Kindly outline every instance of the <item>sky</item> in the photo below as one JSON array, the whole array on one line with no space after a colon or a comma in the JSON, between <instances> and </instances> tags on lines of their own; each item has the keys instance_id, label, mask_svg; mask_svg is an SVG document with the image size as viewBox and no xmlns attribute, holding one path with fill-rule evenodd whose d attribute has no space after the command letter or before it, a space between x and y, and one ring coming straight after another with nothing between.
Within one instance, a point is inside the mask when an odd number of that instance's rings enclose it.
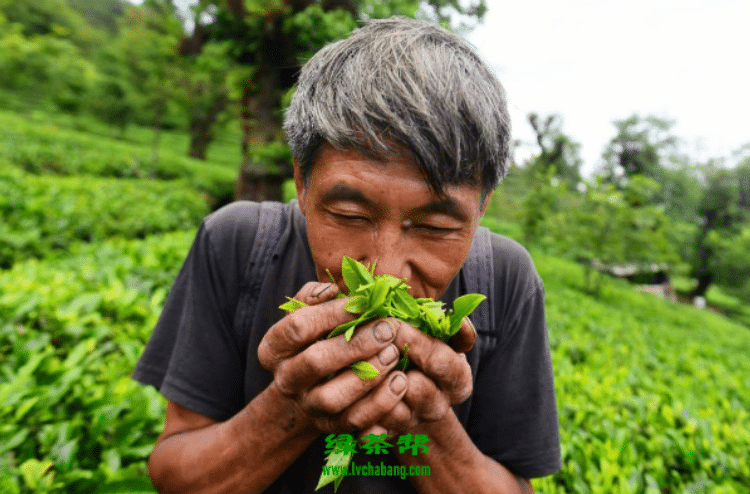
<instances>
[{"instance_id":1,"label":"sky","mask_svg":"<svg viewBox=\"0 0 750 494\"><path fill-rule=\"evenodd\" d=\"M513 1L487 0L488 10L483 23L466 36L506 88L515 138L532 143L535 136L526 119L527 113L560 114L563 119L563 132L581 144L584 174L590 175L600 163L603 149L615 133L614 120L624 119L635 113L676 120L672 132L683 141L683 150L696 160L730 156L732 151L750 141L750 41L747 35L750 21L750 1L746 0L616 0L537 0ZM522 160L534 150L531 146L517 151L516 160Z\"/></svg>"}]
</instances>

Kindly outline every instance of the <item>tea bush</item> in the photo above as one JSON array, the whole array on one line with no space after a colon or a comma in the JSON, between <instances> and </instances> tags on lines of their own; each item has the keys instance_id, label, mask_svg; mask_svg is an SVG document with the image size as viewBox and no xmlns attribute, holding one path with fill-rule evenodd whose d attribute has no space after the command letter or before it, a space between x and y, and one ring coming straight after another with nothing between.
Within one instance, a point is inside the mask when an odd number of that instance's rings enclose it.
<instances>
[{"instance_id":1,"label":"tea bush","mask_svg":"<svg viewBox=\"0 0 750 494\"><path fill-rule=\"evenodd\" d=\"M53 261L32 260L20 263L0 274L0 353L4 355L0 371L0 493L36 492L83 493L102 492L154 492L146 473L146 460L162 426L165 403L155 390L137 384L128 377L157 318L169 287L190 245L194 231L171 233L140 240L117 239L94 245L74 244L69 257Z\"/></svg>"},{"instance_id":2,"label":"tea bush","mask_svg":"<svg viewBox=\"0 0 750 494\"><path fill-rule=\"evenodd\" d=\"M750 445L750 364L744 356L750 344L750 333L746 328L709 312L663 300L652 295L634 292L626 282L607 281L598 299L582 292L584 273L580 266L536 253L535 258L546 285L548 317L559 407L564 470L554 476L534 482L537 491L547 493L629 493L696 492L744 493L750 483L750 468L746 460Z\"/></svg>"},{"instance_id":3,"label":"tea bush","mask_svg":"<svg viewBox=\"0 0 750 494\"><path fill-rule=\"evenodd\" d=\"M195 227L209 210L204 196L181 182L150 181L133 179L117 179L79 176L65 177L29 175L10 166L0 168L0 214L4 220L0 224L0 267L8 267L18 260L33 257L42 257L54 250L65 250L76 240L99 241L114 235L141 237L153 233Z\"/></svg>"},{"instance_id":4,"label":"tea bush","mask_svg":"<svg viewBox=\"0 0 750 494\"><path fill-rule=\"evenodd\" d=\"M45 121L8 112L0 112L0 158L32 174L89 175L119 178L154 178L164 180L183 179L194 188L207 193L212 207L228 202L233 195L236 169L204 162L178 155L170 150L161 150L156 161L152 160L152 147L113 139L64 127L52 121Z\"/></svg>"}]
</instances>

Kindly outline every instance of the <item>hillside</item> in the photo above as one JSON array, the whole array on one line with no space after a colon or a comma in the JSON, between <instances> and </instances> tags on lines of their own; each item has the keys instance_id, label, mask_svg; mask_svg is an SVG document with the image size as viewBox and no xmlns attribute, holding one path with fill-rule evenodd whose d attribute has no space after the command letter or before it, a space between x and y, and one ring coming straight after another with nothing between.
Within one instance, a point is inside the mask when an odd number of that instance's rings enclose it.
<instances>
[{"instance_id":1,"label":"hillside","mask_svg":"<svg viewBox=\"0 0 750 494\"><path fill-rule=\"evenodd\" d=\"M146 473L146 460L162 426L165 402L154 390L136 384L128 376L150 333L202 216L224 200L231 190L235 172L230 161L212 165L185 158L179 136L165 140L157 163L152 160L147 130L135 130L133 140L113 139L93 128L75 128L66 122L0 112L0 292L0 454L0 493L76 493L153 492ZM529 248L546 286L547 312L561 426L564 469L557 475L533 482L538 493L745 493L750 482L750 363L744 357L750 347L750 330L712 312L678 304L635 291L624 281L606 280L598 297L583 290L583 269L571 262L545 254ZM520 200L500 192L485 225L516 238L521 230L510 213Z\"/></svg>"}]
</instances>

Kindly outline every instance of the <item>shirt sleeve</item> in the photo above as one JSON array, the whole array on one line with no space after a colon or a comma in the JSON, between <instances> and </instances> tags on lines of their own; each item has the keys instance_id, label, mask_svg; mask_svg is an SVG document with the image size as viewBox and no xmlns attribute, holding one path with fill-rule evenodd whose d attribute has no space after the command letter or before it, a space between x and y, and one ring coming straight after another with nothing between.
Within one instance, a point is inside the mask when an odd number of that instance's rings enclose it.
<instances>
[{"instance_id":1,"label":"shirt sleeve","mask_svg":"<svg viewBox=\"0 0 750 494\"><path fill-rule=\"evenodd\" d=\"M133 379L155 386L166 398L220 422L229 418L243 407L243 376L246 350L235 334L233 321L237 303L240 280L254 239L257 222L257 210L251 202L231 204L208 216L200 227L186 259L178 275L149 341L132 374Z\"/></svg>"},{"instance_id":2,"label":"shirt sleeve","mask_svg":"<svg viewBox=\"0 0 750 494\"><path fill-rule=\"evenodd\" d=\"M518 475L528 478L539 477L554 473L561 468L558 418L548 335L545 317L543 285L527 252L519 245L504 238L501 250L495 247L495 330L498 337L490 340L490 346L477 371L472 409L474 418L468 425L468 431L482 451ZM499 241L493 240L493 245L497 247Z\"/></svg>"}]
</instances>

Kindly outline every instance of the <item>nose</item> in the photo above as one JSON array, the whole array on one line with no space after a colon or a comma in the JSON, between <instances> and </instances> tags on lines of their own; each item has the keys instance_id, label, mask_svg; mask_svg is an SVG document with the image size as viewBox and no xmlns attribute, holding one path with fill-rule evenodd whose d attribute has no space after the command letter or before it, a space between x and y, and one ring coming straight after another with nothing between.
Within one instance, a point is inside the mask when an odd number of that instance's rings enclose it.
<instances>
[{"instance_id":1,"label":"nose","mask_svg":"<svg viewBox=\"0 0 750 494\"><path fill-rule=\"evenodd\" d=\"M410 263L410 257L408 241L400 225L398 226L385 226L380 228L374 233L369 257L367 260L368 263L376 262L375 274L389 274L398 278L404 278L409 279L411 272L409 267Z\"/></svg>"}]
</instances>

